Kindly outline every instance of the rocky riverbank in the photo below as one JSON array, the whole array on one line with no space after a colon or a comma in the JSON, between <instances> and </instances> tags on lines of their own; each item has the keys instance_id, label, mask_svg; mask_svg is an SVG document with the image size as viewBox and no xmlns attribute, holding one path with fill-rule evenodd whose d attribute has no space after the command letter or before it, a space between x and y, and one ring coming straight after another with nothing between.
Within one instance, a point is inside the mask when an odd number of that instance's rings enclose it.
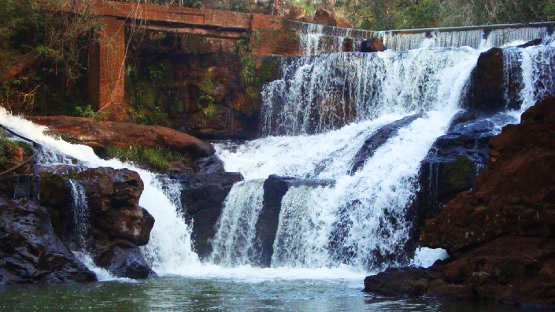
<instances>
[{"instance_id":1,"label":"rocky riverbank","mask_svg":"<svg viewBox=\"0 0 555 312\"><path fill-rule=\"evenodd\" d=\"M407 268L403 269L391 269L365 279L365 290L389 295L414 296L427 296L479 300L491 300L503 304L518 305L522 307L555 307L555 238L555 196L555 166L555 141L552 136L555 131L555 98L550 98L537 104L522 115L521 124L505 126L501 134L489 139L489 160L485 169L481 171L472 190L460 193L437 216L426 223L419 239L419 245L434 248L445 248L451 257L445 262L438 262L428 269Z\"/></svg>"}]
</instances>

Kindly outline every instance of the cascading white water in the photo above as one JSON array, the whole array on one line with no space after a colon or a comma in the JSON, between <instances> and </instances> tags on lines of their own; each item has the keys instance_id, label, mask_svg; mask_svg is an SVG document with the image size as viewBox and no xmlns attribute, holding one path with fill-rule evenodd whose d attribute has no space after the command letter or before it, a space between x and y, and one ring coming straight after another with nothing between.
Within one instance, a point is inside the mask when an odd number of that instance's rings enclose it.
<instances>
[{"instance_id":1,"label":"cascading white water","mask_svg":"<svg viewBox=\"0 0 555 312\"><path fill-rule=\"evenodd\" d=\"M543 39L549 37L548 27L536 26L538 27L508 27L489 30L487 28L481 29L461 27L453 30L441 29L412 30L400 31L384 31L376 32L372 35L379 38L383 41L385 47L392 50L401 51L423 48L456 47L461 47L465 46L477 49L488 49L494 47L502 47L510 45L522 44L535 39Z\"/></svg>"},{"instance_id":2,"label":"cascading white water","mask_svg":"<svg viewBox=\"0 0 555 312\"><path fill-rule=\"evenodd\" d=\"M212 243L213 251L210 258L210 262L217 264L222 264L227 266L251 264L256 257L255 240L255 225L263 205L263 180L253 180L249 181L236 183L232 188L224 204L224 208L217 227L217 233ZM225 209L232 206L235 209Z\"/></svg>"},{"instance_id":3,"label":"cascading white water","mask_svg":"<svg viewBox=\"0 0 555 312\"><path fill-rule=\"evenodd\" d=\"M231 151L223 145L217 146L218 154L224 161L226 170L242 172L246 180L266 178L271 174L308 179L333 179L335 183L318 187L302 185L290 187L282 199L279 223L274 243L271 264L272 268L313 268L346 265L355 270L378 270L402 261L403 247L409 236L410 224L406 218L406 206L414 198L417 188L415 180L422 160L437 137L443 134L457 109L467 81L481 51L468 48L458 49L440 49L436 48L371 54L345 53L290 59L282 63L282 79L266 84L264 91L263 121L265 133L270 135L285 134L289 136L272 136L248 142ZM505 66L516 71L523 87L516 91L523 104L514 114L515 118L537 100L555 92L553 85L554 48L544 45L535 47L505 49ZM425 111L424 115L401 129L375 150L372 157L354 175L350 175L354 157L366 139L383 126L410 114ZM431 265L435 259L446 257L444 252L425 249L419 249L411 263L415 265ZM234 198L237 205L226 205L224 215L237 214L244 203ZM494 124L500 128L512 118L502 118Z\"/></svg>"},{"instance_id":4,"label":"cascading white water","mask_svg":"<svg viewBox=\"0 0 555 312\"><path fill-rule=\"evenodd\" d=\"M315 132L321 134L264 138L247 143L233 152L227 151L224 146L218 146L218 154L225 161L226 170L242 172L247 180L265 178L270 174L274 174L313 179L335 179L335 184L320 187L292 186L283 198L271 265L275 268L286 267L335 267L344 264L355 270L378 270L385 263L392 266L408 238L408 223L405 217L405 207L416 192L414 180L422 160L437 137L444 133L451 117L457 112L460 96L479 55L478 51L470 49L449 49L445 50L422 50L399 53L391 52L372 54L336 54L298 59L284 63L282 79L265 86L263 114L267 133L294 135ZM356 174L350 175L354 157L366 139L381 127L403 117L421 111L428 112L401 130L376 150L374 154ZM237 214L244 204L236 200L238 205L226 205L223 214ZM342 112L349 112L348 117L338 117ZM313 116L315 112L320 115L315 124ZM321 118L325 114L336 118ZM338 130L326 131L341 126ZM358 122L343 126L352 121Z\"/></svg>"},{"instance_id":5,"label":"cascading white water","mask_svg":"<svg viewBox=\"0 0 555 312\"><path fill-rule=\"evenodd\" d=\"M268 83L263 90L263 130L265 134L278 134L293 135L303 133L317 133L346 125L351 122L371 119L386 114L404 114L437 108L444 105L452 90L444 85L455 79L460 72L474 65L480 52L469 49L448 49L416 50L399 53L390 51L379 53L339 53L328 55L294 58L284 61L281 79Z\"/></svg>"},{"instance_id":6,"label":"cascading white water","mask_svg":"<svg viewBox=\"0 0 555 312\"><path fill-rule=\"evenodd\" d=\"M72 249L78 250L82 250L85 246L85 239L87 231L88 222L87 201L85 190L83 186L77 181L70 179L69 178L68 182L71 188L73 202L72 203L72 208L71 213L73 214L72 227L72 231L71 235L75 245Z\"/></svg>"}]
</instances>

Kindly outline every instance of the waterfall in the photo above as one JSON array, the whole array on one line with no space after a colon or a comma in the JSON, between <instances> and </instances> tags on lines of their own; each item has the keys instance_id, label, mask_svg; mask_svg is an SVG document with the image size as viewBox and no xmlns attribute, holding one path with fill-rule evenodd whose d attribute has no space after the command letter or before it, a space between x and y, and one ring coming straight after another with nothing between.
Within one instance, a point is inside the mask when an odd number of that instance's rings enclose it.
<instances>
[{"instance_id":1,"label":"waterfall","mask_svg":"<svg viewBox=\"0 0 555 312\"><path fill-rule=\"evenodd\" d=\"M501 27L501 25L478 27L461 27L413 30L399 30L375 32L372 36L380 38L383 42L385 47L392 50L401 51L423 48L458 47L471 47L477 49L488 49L494 47L504 47L510 45L515 45L522 44L535 39L542 39L550 37L550 30L548 25L545 25L541 24L526 27L522 25L507 25L507 27Z\"/></svg>"},{"instance_id":2,"label":"waterfall","mask_svg":"<svg viewBox=\"0 0 555 312\"><path fill-rule=\"evenodd\" d=\"M71 246L71 249L76 250L85 250L85 238L87 233L88 219L88 213L87 200L84 187L77 181L68 178L72 194L72 206L71 213L73 217L72 224L70 225L69 240L75 246Z\"/></svg>"},{"instance_id":3,"label":"waterfall","mask_svg":"<svg viewBox=\"0 0 555 312\"><path fill-rule=\"evenodd\" d=\"M291 22L293 26L299 30L299 34L301 54L305 56L339 52L346 50L351 51L355 51L357 43L366 38L370 32L368 31L322 25L318 24L297 22Z\"/></svg>"},{"instance_id":4,"label":"waterfall","mask_svg":"<svg viewBox=\"0 0 555 312\"><path fill-rule=\"evenodd\" d=\"M452 95L451 88L453 81L463 72L468 73L476 63L479 52L470 48L455 49L414 50L400 53L388 51L381 53L339 53L308 57L290 58L283 61L281 78L264 86L262 114L263 118L263 132L268 135L282 135L313 134L340 127L349 123L372 119L385 114L405 114L439 108Z\"/></svg>"},{"instance_id":5,"label":"waterfall","mask_svg":"<svg viewBox=\"0 0 555 312\"><path fill-rule=\"evenodd\" d=\"M290 187L282 198L277 231L273 245L271 268L332 268L344 265L354 270L379 271L388 266L406 264L405 249L411 226L406 217L407 208L418 190L416 179L421 162L436 139L445 133L451 119L458 110L465 87L481 51L469 48L435 48L396 52L390 51L369 54L357 53L342 53L285 59L282 63L281 78L265 85L263 95L262 122L266 137L247 142L229 151L223 143L217 146L217 153L224 160L226 171L240 171L245 177L242 187L266 178L271 174L307 179L333 179L335 183L319 186L295 185ZM523 104L508 112L516 117L538 100L553 93L553 47L543 45L524 49L512 47L504 49L505 87L508 97L513 91ZM366 140L386 125L417 112L425 112L422 116L392 132L355 174L350 174L355 156ZM260 208L260 202L254 204L251 195L239 199L240 193L232 191L233 205L225 205L222 215L244 216L245 206ZM435 259L445 258L446 252L421 248L410 262L415 265L431 265ZM513 119L500 118L492 121L498 129ZM239 235L230 231L230 226L221 233L227 237ZM232 250L243 245L230 244L225 249ZM468 35L463 41L475 40ZM226 265L235 265L232 258ZM245 264L244 257L238 263Z\"/></svg>"},{"instance_id":6,"label":"waterfall","mask_svg":"<svg viewBox=\"0 0 555 312\"><path fill-rule=\"evenodd\" d=\"M237 265L244 265L255 262L257 253L255 235L255 226L263 205L263 180L252 180L254 181L240 182L235 184L232 188L224 204L224 208L217 227L218 230L213 242L213 250L210 261L216 264L220 264L228 266Z\"/></svg>"},{"instance_id":7,"label":"waterfall","mask_svg":"<svg viewBox=\"0 0 555 312\"><path fill-rule=\"evenodd\" d=\"M212 243L213 253L202 263L192 248L191 230L180 213L180 185L129 163L99 159L89 147L71 144L43 134L44 128L0 109L0 123L42 145L44 149L38 160L40 166L50 166L57 163L71 164L78 159L79 165L89 168L102 167L127 168L138 172L145 185L139 204L150 212L156 220L148 244L140 249L159 275L174 274L198 277L222 277L267 276L283 278L333 278L348 276L356 278L392 266L410 263L404 248L409 236L410 222L407 218L407 207L419 189L416 180L420 165L435 140L446 132L451 119L457 112L467 82L481 51L470 48L435 48L398 52L390 51L375 53L338 53L282 59L281 78L264 86L263 94L262 121L265 137L244 143L233 149L227 149L225 144L217 144L216 149L227 171L241 172L246 180L233 186L224 204ZM554 49L550 46L504 49L506 99L518 98L522 104L513 113L516 117L537 100L553 93ZM265 208L264 182L272 174L313 181L325 179L334 183L290 185L282 198L269 269L254 269L259 250L256 225ZM356 156L368 139L396 121L420 113L381 140L355 173L351 172ZM86 222L85 197L79 185L70 180L74 194L75 224ZM423 265L445 255L440 252L421 249L411 263ZM433 36L425 38L414 36L432 48L435 44ZM90 257L81 254L80 259L90 264ZM457 39L462 42L475 39L468 33L468 39ZM455 39L440 39L451 43Z\"/></svg>"}]
</instances>

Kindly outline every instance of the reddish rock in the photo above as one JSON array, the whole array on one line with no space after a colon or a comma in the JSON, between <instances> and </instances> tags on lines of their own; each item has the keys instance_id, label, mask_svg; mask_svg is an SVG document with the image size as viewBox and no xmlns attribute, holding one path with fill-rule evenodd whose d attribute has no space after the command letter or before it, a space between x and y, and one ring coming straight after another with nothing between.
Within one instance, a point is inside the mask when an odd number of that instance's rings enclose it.
<instances>
[{"instance_id":1,"label":"reddish rock","mask_svg":"<svg viewBox=\"0 0 555 312\"><path fill-rule=\"evenodd\" d=\"M361 52L380 52L385 50L385 47L381 39L374 37L374 38L364 41L361 44Z\"/></svg>"},{"instance_id":2,"label":"reddish rock","mask_svg":"<svg viewBox=\"0 0 555 312\"><path fill-rule=\"evenodd\" d=\"M555 131L555 97L540 102L523 114L521 124L506 126L500 135L494 137L489 141L490 155L487 167L480 173L472 191L464 192L455 197L436 218L428 221L420 237L420 245L429 247L446 249L452 258L449 262L436 264L430 269L435 274L418 283L411 282L412 275L398 270L389 270L365 280L366 290L390 294L398 284L406 285L401 289L403 294L483 300L492 300L502 304L519 305L523 307L555 308L555 219L555 141L552 136ZM417 274L422 277L421 268Z\"/></svg>"},{"instance_id":3,"label":"reddish rock","mask_svg":"<svg viewBox=\"0 0 555 312\"><path fill-rule=\"evenodd\" d=\"M466 107L479 112L492 113L505 109L504 82L503 50L499 48L493 48L479 55L476 67L472 70L470 82L471 83L468 95ZM510 107L517 109L518 107Z\"/></svg>"},{"instance_id":4,"label":"reddish rock","mask_svg":"<svg viewBox=\"0 0 555 312\"><path fill-rule=\"evenodd\" d=\"M126 169L95 168L78 172L74 171L65 176L46 172L41 175L41 203L48 208L56 234L63 239L65 243L78 250L84 249L90 254L96 265L106 269L115 276L133 278L147 278L155 275L149 265L140 252L139 247L148 243L151 230L154 224L154 220L147 210L139 206L139 199L143 189L143 183L137 173ZM76 211L74 194L69 179L83 190L86 208L83 212ZM87 223L85 233L80 232L79 228L82 221ZM84 212L84 217L78 214Z\"/></svg>"},{"instance_id":5,"label":"reddish rock","mask_svg":"<svg viewBox=\"0 0 555 312\"><path fill-rule=\"evenodd\" d=\"M334 11L332 9L325 7L319 7L315 12L313 16L313 22L317 24L327 25L332 26L336 26L337 24Z\"/></svg>"},{"instance_id":6,"label":"reddish rock","mask_svg":"<svg viewBox=\"0 0 555 312\"><path fill-rule=\"evenodd\" d=\"M84 118L64 116L54 116L48 117L37 116L28 118L38 124L49 127L48 133L54 135L60 135L65 139L75 143L84 144L101 151L112 146L123 148L128 148L132 146L155 147L159 147L169 149L181 153L186 153L198 157L213 155L215 151L212 145L187 134L172 129L159 126L148 126L125 122L97 121L88 118Z\"/></svg>"}]
</instances>

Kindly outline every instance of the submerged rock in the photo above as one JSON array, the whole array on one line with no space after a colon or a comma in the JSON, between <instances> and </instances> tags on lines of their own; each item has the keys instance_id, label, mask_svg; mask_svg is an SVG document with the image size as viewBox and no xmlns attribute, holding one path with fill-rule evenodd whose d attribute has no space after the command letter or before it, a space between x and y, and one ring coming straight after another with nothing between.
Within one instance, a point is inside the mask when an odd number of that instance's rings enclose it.
<instances>
[{"instance_id":1,"label":"submerged rock","mask_svg":"<svg viewBox=\"0 0 555 312\"><path fill-rule=\"evenodd\" d=\"M522 115L522 124L505 126L501 134L490 139L488 166L480 173L472 190L458 194L437 217L427 222L420 237L419 245L446 249L451 257L448 262L436 264L430 269L434 274L424 274L424 269L409 270L418 275L419 282L412 282L414 274L399 270L390 270L365 279L366 290L389 294L396 293L395 288L402 284L402 294L416 296L425 295L429 296L483 300L493 300L499 303L528 307L555 308L555 222L555 158L555 98L549 98L537 104Z\"/></svg>"},{"instance_id":2,"label":"submerged rock","mask_svg":"<svg viewBox=\"0 0 555 312\"><path fill-rule=\"evenodd\" d=\"M0 197L0 284L25 283L83 282L97 281L96 275L80 262L56 235L52 227L50 217L46 209L35 202L28 200L13 200L7 201Z\"/></svg>"}]
</instances>

